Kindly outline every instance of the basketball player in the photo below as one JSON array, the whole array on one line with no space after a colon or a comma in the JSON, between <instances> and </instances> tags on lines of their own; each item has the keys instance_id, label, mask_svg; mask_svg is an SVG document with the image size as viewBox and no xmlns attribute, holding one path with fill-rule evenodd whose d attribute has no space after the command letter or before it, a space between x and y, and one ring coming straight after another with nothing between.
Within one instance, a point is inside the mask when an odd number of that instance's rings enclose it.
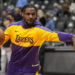
<instances>
[{"instance_id":1,"label":"basketball player","mask_svg":"<svg viewBox=\"0 0 75 75\"><path fill-rule=\"evenodd\" d=\"M58 41L56 42L63 41L67 41L72 40L72 36L74 41L75 39L74 40L75 36L73 34L60 32L52 32L48 29L40 25L40 23L36 20L37 16L37 12L36 8L30 5L26 5L28 6L24 6L22 9L22 15L23 19L21 21L15 22L10 25L9 26L5 31L4 34L1 30L0 33L0 40L1 38L0 43L1 41L0 45L3 45L6 41L10 39L12 43L12 52L11 59L9 63L7 71L7 75L38 75L39 69L39 61L38 63L39 57L39 50L40 46L45 42L43 41Z\"/></svg>"}]
</instances>

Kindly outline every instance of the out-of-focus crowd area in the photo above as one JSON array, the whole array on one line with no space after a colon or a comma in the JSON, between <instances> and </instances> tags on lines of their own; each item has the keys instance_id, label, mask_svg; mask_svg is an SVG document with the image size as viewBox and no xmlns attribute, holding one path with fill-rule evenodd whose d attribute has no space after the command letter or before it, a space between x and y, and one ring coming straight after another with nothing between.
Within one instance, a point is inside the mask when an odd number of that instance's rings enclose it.
<instances>
[{"instance_id":1,"label":"out-of-focus crowd area","mask_svg":"<svg viewBox=\"0 0 75 75\"><path fill-rule=\"evenodd\" d=\"M35 0L24 0L20 1L22 0L18 0L12 1L14 0L0 0L1 1L0 4L1 2L0 7L0 12L1 10L0 15L1 13L0 18L0 26L4 27L8 24L5 23L4 25L5 19L9 19L10 23L16 21L18 21L22 19L21 14L21 9L24 5L29 4L31 4L35 6L38 10L37 14L38 18L37 18L42 25L47 27L54 31L61 31L73 33L75 32L74 30L75 26L74 27L75 21L75 10L74 5L75 7L75 1L73 0L37 0L39 1Z\"/></svg>"},{"instance_id":2,"label":"out-of-focus crowd area","mask_svg":"<svg viewBox=\"0 0 75 75\"><path fill-rule=\"evenodd\" d=\"M8 25L12 23L12 22L16 22L21 20L22 19L21 14L21 8L25 5L29 4L33 5L38 9L37 14L37 20L44 26L48 28L53 31L59 31L64 32L75 33L75 0L0 0L0 26L4 31L8 26ZM2 52L1 53L1 65L2 73L6 72L6 66L7 62L9 62L11 54L11 44L10 39L8 42L1 47ZM65 46L73 45L72 41L64 43L67 45Z\"/></svg>"}]
</instances>

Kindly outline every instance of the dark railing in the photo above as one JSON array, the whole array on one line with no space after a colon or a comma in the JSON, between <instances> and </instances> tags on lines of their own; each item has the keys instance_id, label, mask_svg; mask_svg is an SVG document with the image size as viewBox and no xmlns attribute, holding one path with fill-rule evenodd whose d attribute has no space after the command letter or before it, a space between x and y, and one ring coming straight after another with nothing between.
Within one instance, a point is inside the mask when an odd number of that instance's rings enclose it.
<instances>
[{"instance_id":1,"label":"dark railing","mask_svg":"<svg viewBox=\"0 0 75 75\"><path fill-rule=\"evenodd\" d=\"M44 44L43 45L40 50L40 61L42 68L40 72L43 74L41 75L75 75L75 53L73 47L74 46L62 46L58 43L56 45L52 46L52 42L50 43L46 44L48 43ZM59 44L60 46L58 46Z\"/></svg>"}]
</instances>

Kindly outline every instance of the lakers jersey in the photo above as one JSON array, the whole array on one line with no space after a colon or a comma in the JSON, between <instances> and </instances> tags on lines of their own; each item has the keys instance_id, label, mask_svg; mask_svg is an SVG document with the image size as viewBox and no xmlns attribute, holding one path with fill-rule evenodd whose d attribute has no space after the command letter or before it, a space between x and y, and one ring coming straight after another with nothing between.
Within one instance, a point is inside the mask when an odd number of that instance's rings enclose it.
<instances>
[{"instance_id":1,"label":"lakers jersey","mask_svg":"<svg viewBox=\"0 0 75 75\"><path fill-rule=\"evenodd\" d=\"M24 24L22 20L18 22L15 22L10 25L9 26L5 31L5 41L4 43L8 40L10 39L12 43L12 52L11 59L8 66L8 72L19 72L32 73L36 73L34 72L39 71L39 61L38 63L39 57L39 49L42 44L46 41L58 41L56 42L61 41L65 41L72 40L72 34L59 32L53 32L46 28L42 26L36 21L34 22L33 26L29 26Z\"/></svg>"}]
</instances>

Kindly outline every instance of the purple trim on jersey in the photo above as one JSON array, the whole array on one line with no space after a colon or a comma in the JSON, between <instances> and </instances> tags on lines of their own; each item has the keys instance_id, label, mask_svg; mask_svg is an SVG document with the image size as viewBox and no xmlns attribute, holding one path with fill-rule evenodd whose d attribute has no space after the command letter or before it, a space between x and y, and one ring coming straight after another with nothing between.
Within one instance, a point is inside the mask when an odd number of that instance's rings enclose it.
<instances>
[{"instance_id":1,"label":"purple trim on jersey","mask_svg":"<svg viewBox=\"0 0 75 75\"><path fill-rule=\"evenodd\" d=\"M58 34L60 42L61 41L67 41L72 40L72 36L73 34L72 33L68 33L62 32L52 31L49 29L45 27L41 26L39 26L37 25L36 27L43 29L50 32L56 32Z\"/></svg>"},{"instance_id":2,"label":"purple trim on jersey","mask_svg":"<svg viewBox=\"0 0 75 75\"><path fill-rule=\"evenodd\" d=\"M32 27L31 25L27 25L23 23L23 20L20 21L11 23L8 27L12 26L13 25L22 25L23 28L27 28ZM40 26L41 25L37 20L36 18L33 24L33 26L39 25Z\"/></svg>"},{"instance_id":3,"label":"purple trim on jersey","mask_svg":"<svg viewBox=\"0 0 75 75\"><path fill-rule=\"evenodd\" d=\"M13 25L20 25L21 21L17 21L19 22L13 22L10 24L9 24L8 28L9 27Z\"/></svg>"},{"instance_id":4,"label":"purple trim on jersey","mask_svg":"<svg viewBox=\"0 0 75 75\"><path fill-rule=\"evenodd\" d=\"M34 26L39 25L37 26L41 26L40 22L36 19L35 18Z\"/></svg>"},{"instance_id":5,"label":"purple trim on jersey","mask_svg":"<svg viewBox=\"0 0 75 75\"><path fill-rule=\"evenodd\" d=\"M35 27L37 27L50 32L54 32L49 29L43 26L36 25Z\"/></svg>"},{"instance_id":6,"label":"purple trim on jersey","mask_svg":"<svg viewBox=\"0 0 75 75\"><path fill-rule=\"evenodd\" d=\"M32 63L34 65L38 64L39 59L39 55L38 52L39 46L25 47L20 46L13 44L12 45L12 52L11 59L8 66L8 70L6 71L11 72L19 72L32 73L36 73L34 72L39 71L39 65L34 67L32 67Z\"/></svg>"},{"instance_id":7,"label":"purple trim on jersey","mask_svg":"<svg viewBox=\"0 0 75 75\"><path fill-rule=\"evenodd\" d=\"M70 33L66 33L62 32L57 32L59 37L59 40L64 41L71 41L72 39L72 35L74 34Z\"/></svg>"},{"instance_id":8,"label":"purple trim on jersey","mask_svg":"<svg viewBox=\"0 0 75 75\"><path fill-rule=\"evenodd\" d=\"M39 25L40 26L41 25L37 20L36 18L33 24L34 25L27 25L23 23L23 20L21 20L21 24L23 27L24 28L29 28L33 26Z\"/></svg>"}]
</instances>

